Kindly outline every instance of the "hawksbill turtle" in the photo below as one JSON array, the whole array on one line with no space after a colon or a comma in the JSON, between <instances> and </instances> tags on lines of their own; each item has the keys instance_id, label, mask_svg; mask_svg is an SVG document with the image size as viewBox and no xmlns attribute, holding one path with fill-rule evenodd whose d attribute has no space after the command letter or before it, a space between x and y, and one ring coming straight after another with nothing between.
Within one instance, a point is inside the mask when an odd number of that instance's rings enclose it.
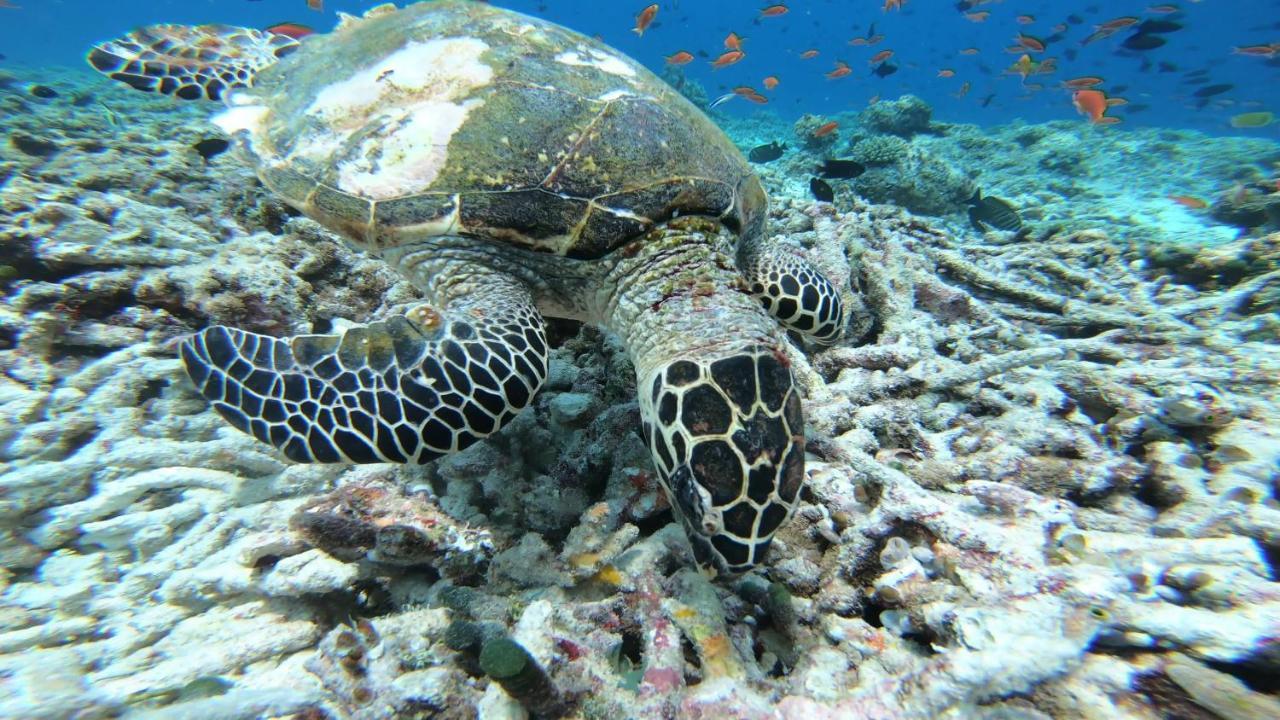
<instances>
[{"instance_id":1,"label":"hawksbill turtle","mask_svg":"<svg viewBox=\"0 0 1280 720\"><path fill-rule=\"evenodd\" d=\"M838 289L807 261L766 234L767 199L759 180L736 147L703 113L641 65L604 44L555 24L481 3L442 0L342 17L334 32L302 39L225 25L152 25L93 47L87 58L94 68L137 89L226 103L215 121L253 163L264 185L298 210L394 267L421 290L425 301L400 315L337 332L277 338L222 326L209 327L181 343L181 357L198 390L229 423L301 462L422 463L460 450L501 428L529 403L548 375L545 315L600 324L621 337L635 366L643 433L670 504L686 531L699 566L710 574L736 575L761 562L776 531L792 513L804 478L802 409L777 324L824 344L839 338L844 314Z\"/></svg>"}]
</instances>

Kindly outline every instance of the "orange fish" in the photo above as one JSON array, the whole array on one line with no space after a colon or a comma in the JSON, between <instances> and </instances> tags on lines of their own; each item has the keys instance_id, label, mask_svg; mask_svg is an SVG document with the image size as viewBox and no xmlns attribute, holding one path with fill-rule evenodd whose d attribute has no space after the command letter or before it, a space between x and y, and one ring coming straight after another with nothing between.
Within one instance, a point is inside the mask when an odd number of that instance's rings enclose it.
<instances>
[{"instance_id":1,"label":"orange fish","mask_svg":"<svg viewBox=\"0 0 1280 720\"><path fill-rule=\"evenodd\" d=\"M694 57L691 53L681 50L665 58L667 64L672 65L685 65L692 61Z\"/></svg>"},{"instance_id":2,"label":"orange fish","mask_svg":"<svg viewBox=\"0 0 1280 720\"><path fill-rule=\"evenodd\" d=\"M741 50L741 44L743 39L734 32L730 32L724 41L724 47L728 50Z\"/></svg>"},{"instance_id":3,"label":"orange fish","mask_svg":"<svg viewBox=\"0 0 1280 720\"><path fill-rule=\"evenodd\" d=\"M963 55L971 56L979 54L979 48L971 47L960 50L960 54Z\"/></svg>"},{"instance_id":4,"label":"orange fish","mask_svg":"<svg viewBox=\"0 0 1280 720\"><path fill-rule=\"evenodd\" d=\"M323 0L307 0L307 7L313 11L322 12L323 10Z\"/></svg>"},{"instance_id":5,"label":"orange fish","mask_svg":"<svg viewBox=\"0 0 1280 720\"><path fill-rule=\"evenodd\" d=\"M1235 47L1232 49L1233 54L1270 58L1276 56L1279 51L1276 45L1252 45L1254 46Z\"/></svg>"},{"instance_id":6,"label":"orange fish","mask_svg":"<svg viewBox=\"0 0 1280 720\"><path fill-rule=\"evenodd\" d=\"M764 77L762 84L766 90L772 90L777 87L779 83L779 79L775 76L770 76Z\"/></svg>"},{"instance_id":7,"label":"orange fish","mask_svg":"<svg viewBox=\"0 0 1280 720\"><path fill-rule=\"evenodd\" d=\"M763 8L760 12L760 17L772 17L784 15L789 12L789 8L784 4L775 4Z\"/></svg>"},{"instance_id":8,"label":"orange fish","mask_svg":"<svg viewBox=\"0 0 1280 720\"><path fill-rule=\"evenodd\" d=\"M299 39L315 33L315 30L303 24L291 22L283 22L264 28L268 32L287 36L295 39Z\"/></svg>"},{"instance_id":9,"label":"orange fish","mask_svg":"<svg viewBox=\"0 0 1280 720\"><path fill-rule=\"evenodd\" d=\"M952 69L945 68L938 71L937 76L941 78L949 78L954 77L955 73Z\"/></svg>"},{"instance_id":10,"label":"orange fish","mask_svg":"<svg viewBox=\"0 0 1280 720\"><path fill-rule=\"evenodd\" d=\"M1108 97L1106 100L1107 107L1111 107L1122 106L1128 104L1127 99L1120 97Z\"/></svg>"},{"instance_id":11,"label":"orange fish","mask_svg":"<svg viewBox=\"0 0 1280 720\"><path fill-rule=\"evenodd\" d=\"M1162 5L1154 5L1146 8L1147 12L1155 14L1169 14L1178 12L1181 10L1177 6L1169 4Z\"/></svg>"},{"instance_id":12,"label":"orange fish","mask_svg":"<svg viewBox=\"0 0 1280 720\"><path fill-rule=\"evenodd\" d=\"M892 57L895 52L892 50L887 49L878 52L870 58L869 63L873 65L882 63Z\"/></svg>"},{"instance_id":13,"label":"orange fish","mask_svg":"<svg viewBox=\"0 0 1280 720\"><path fill-rule=\"evenodd\" d=\"M1122 16L1106 22L1100 25L1095 26L1095 29L1101 30L1121 29L1130 26L1139 22L1139 18L1131 16Z\"/></svg>"},{"instance_id":14,"label":"orange fish","mask_svg":"<svg viewBox=\"0 0 1280 720\"><path fill-rule=\"evenodd\" d=\"M904 5L905 0L885 0L882 10L884 13L894 9L901 10L903 3Z\"/></svg>"},{"instance_id":15,"label":"orange fish","mask_svg":"<svg viewBox=\"0 0 1280 720\"><path fill-rule=\"evenodd\" d=\"M755 89L749 86L737 86L733 88L732 92L737 95L746 97L745 96L756 93Z\"/></svg>"},{"instance_id":16,"label":"orange fish","mask_svg":"<svg viewBox=\"0 0 1280 720\"><path fill-rule=\"evenodd\" d=\"M641 37L651 24L655 18L659 10L659 5L655 3L644 8L640 13L636 15L636 26L631 30Z\"/></svg>"},{"instance_id":17,"label":"orange fish","mask_svg":"<svg viewBox=\"0 0 1280 720\"><path fill-rule=\"evenodd\" d=\"M819 127L812 133L813 137L823 137L830 134L836 130L838 126L838 122L834 121L830 121Z\"/></svg>"},{"instance_id":18,"label":"orange fish","mask_svg":"<svg viewBox=\"0 0 1280 720\"><path fill-rule=\"evenodd\" d=\"M816 49L809 49L800 54L800 59L811 59L819 55L819 51Z\"/></svg>"},{"instance_id":19,"label":"orange fish","mask_svg":"<svg viewBox=\"0 0 1280 720\"><path fill-rule=\"evenodd\" d=\"M1043 41L1033 36L1022 34L1017 34L1016 40L1020 46L1031 52L1042 52L1046 49Z\"/></svg>"},{"instance_id":20,"label":"orange fish","mask_svg":"<svg viewBox=\"0 0 1280 720\"><path fill-rule=\"evenodd\" d=\"M1074 90L1087 89L1103 83L1103 78L1094 76L1085 76L1063 81L1063 87Z\"/></svg>"},{"instance_id":21,"label":"orange fish","mask_svg":"<svg viewBox=\"0 0 1280 720\"><path fill-rule=\"evenodd\" d=\"M990 12L986 11L980 11L976 12L972 12L964 13L963 16L965 19L976 23L985 21L990 16Z\"/></svg>"},{"instance_id":22,"label":"orange fish","mask_svg":"<svg viewBox=\"0 0 1280 720\"><path fill-rule=\"evenodd\" d=\"M745 57L745 53L739 50L731 50L723 53L715 60L711 62L713 69L719 69L736 63L740 61Z\"/></svg>"},{"instance_id":23,"label":"orange fish","mask_svg":"<svg viewBox=\"0 0 1280 720\"><path fill-rule=\"evenodd\" d=\"M1193 209L1203 209L1208 207L1208 203L1202 199L1190 196L1182 195L1169 195L1167 198L1185 207Z\"/></svg>"},{"instance_id":24,"label":"orange fish","mask_svg":"<svg viewBox=\"0 0 1280 720\"><path fill-rule=\"evenodd\" d=\"M841 78L846 76L852 73L852 69L845 63L841 61L836 61L836 68L825 74L825 77L830 80Z\"/></svg>"},{"instance_id":25,"label":"orange fish","mask_svg":"<svg viewBox=\"0 0 1280 720\"><path fill-rule=\"evenodd\" d=\"M1105 116L1100 118L1093 124L1100 125L1113 125L1118 124L1122 122L1120 118L1116 117L1109 116Z\"/></svg>"},{"instance_id":26,"label":"orange fish","mask_svg":"<svg viewBox=\"0 0 1280 720\"><path fill-rule=\"evenodd\" d=\"M1018 24L1023 25L1028 25L1033 24L1035 20L1034 16L1028 15L1018 15L1015 19Z\"/></svg>"},{"instance_id":27,"label":"orange fish","mask_svg":"<svg viewBox=\"0 0 1280 720\"><path fill-rule=\"evenodd\" d=\"M770 101L766 97L756 92L752 92L752 93L742 96L747 100L756 104L766 104Z\"/></svg>"},{"instance_id":28,"label":"orange fish","mask_svg":"<svg viewBox=\"0 0 1280 720\"><path fill-rule=\"evenodd\" d=\"M878 102L879 102L881 98L879 94L876 94L868 99L867 104L869 105L873 105Z\"/></svg>"},{"instance_id":29,"label":"orange fish","mask_svg":"<svg viewBox=\"0 0 1280 720\"><path fill-rule=\"evenodd\" d=\"M1097 124L1103 119L1107 107L1105 94L1099 90L1086 89L1073 92L1072 101L1078 112L1089 117L1090 122Z\"/></svg>"}]
</instances>

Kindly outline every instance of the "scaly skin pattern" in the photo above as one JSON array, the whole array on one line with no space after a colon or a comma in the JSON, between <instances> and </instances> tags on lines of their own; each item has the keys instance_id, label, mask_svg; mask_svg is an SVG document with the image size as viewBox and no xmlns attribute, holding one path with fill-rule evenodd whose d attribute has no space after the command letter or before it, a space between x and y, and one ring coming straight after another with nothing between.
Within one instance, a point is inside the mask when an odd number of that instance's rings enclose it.
<instances>
[{"instance_id":1,"label":"scaly skin pattern","mask_svg":"<svg viewBox=\"0 0 1280 720\"><path fill-rule=\"evenodd\" d=\"M621 336L635 365L644 435L668 499L690 538L699 565L711 574L741 574L762 560L774 533L790 516L803 480L803 422L799 396L783 353L777 325L750 292L731 255L737 240L718 223L707 218L680 218L595 261L571 260L463 238L437 238L383 254L431 296L468 281L467 262L490 273L495 269L525 282L542 312L599 323Z\"/></svg>"}]
</instances>

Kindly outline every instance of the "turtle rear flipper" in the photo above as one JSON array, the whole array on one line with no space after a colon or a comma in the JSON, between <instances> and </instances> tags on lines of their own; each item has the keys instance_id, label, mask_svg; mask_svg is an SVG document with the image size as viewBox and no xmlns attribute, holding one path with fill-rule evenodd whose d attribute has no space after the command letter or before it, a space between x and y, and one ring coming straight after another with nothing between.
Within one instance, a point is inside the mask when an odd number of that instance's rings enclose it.
<instances>
[{"instance_id":1,"label":"turtle rear flipper","mask_svg":"<svg viewBox=\"0 0 1280 720\"><path fill-rule=\"evenodd\" d=\"M548 352L543 321L522 287L494 278L496 286L484 293L484 313L468 301L442 314L422 305L406 315L355 327L334 335L306 335L280 339L221 326L210 327L184 342L180 351L190 378L215 409L235 427L279 448L291 459L300 462L423 463L459 450L496 431L527 406L546 378Z\"/></svg>"},{"instance_id":2,"label":"turtle rear flipper","mask_svg":"<svg viewBox=\"0 0 1280 720\"><path fill-rule=\"evenodd\" d=\"M228 88L251 86L255 73L296 49L300 43L289 36L248 28L217 24L194 26L170 24L157 24L140 28L119 38L96 45L87 56L89 64L105 75L140 90L172 95L189 100L206 98L217 101Z\"/></svg>"}]
</instances>

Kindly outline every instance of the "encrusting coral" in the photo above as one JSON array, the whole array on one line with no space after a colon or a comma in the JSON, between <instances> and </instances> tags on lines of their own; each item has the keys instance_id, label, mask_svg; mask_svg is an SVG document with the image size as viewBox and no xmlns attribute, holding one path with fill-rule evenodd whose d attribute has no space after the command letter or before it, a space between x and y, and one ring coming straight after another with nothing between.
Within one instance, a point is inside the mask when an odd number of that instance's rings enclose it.
<instances>
[{"instance_id":1,"label":"encrusting coral","mask_svg":"<svg viewBox=\"0 0 1280 720\"><path fill-rule=\"evenodd\" d=\"M0 244L13 271L3 287L0 375L0 717L78 717L340 718L553 716L803 718L965 717L1160 718L1164 707L1236 717L1276 704L1271 677L1280 670L1277 475L1280 459L1276 235L1198 250L1175 263L1165 251L1091 230L1037 237L956 236L904 211L846 198L838 208L777 194L771 223L833 276L850 278L851 324L843 344L809 356L792 349L790 367L805 387L809 480L802 504L759 573L736 583L711 583L691 568L686 539L665 508L641 440L626 357L613 339L575 325L555 325L548 387L511 427L466 451L425 467L291 465L217 419L182 377L172 339L214 320L292 332L387 314L414 294L310 223L271 204L231 160L194 152L200 126L163 103L51 79L64 98L81 89L140 118L117 135L90 102L20 120L9 132L45 137L57 151L5 157ZM507 683L506 666L539 669L531 683ZM149 180L136 187L113 178L120 167Z\"/></svg>"}]
</instances>

